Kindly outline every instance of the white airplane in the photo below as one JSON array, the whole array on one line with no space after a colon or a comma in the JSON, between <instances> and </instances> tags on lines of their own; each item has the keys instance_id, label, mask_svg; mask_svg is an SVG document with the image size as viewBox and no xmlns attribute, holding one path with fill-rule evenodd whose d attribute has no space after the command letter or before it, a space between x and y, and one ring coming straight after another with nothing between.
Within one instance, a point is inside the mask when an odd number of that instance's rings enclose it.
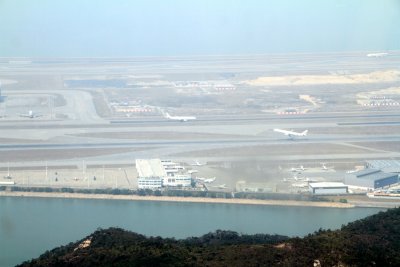
<instances>
[{"instance_id":1,"label":"white airplane","mask_svg":"<svg viewBox=\"0 0 400 267\"><path fill-rule=\"evenodd\" d=\"M366 55L368 56L366 57L377 57L375 58L379 57L383 57L388 55L388 53L370 53Z\"/></svg>"},{"instance_id":2,"label":"white airplane","mask_svg":"<svg viewBox=\"0 0 400 267\"><path fill-rule=\"evenodd\" d=\"M192 166L202 166L207 164L205 163L200 163L200 162L196 160L194 163L190 164Z\"/></svg>"},{"instance_id":3,"label":"white airplane","mask_svg":"<svg viewBox=\"0 0 400 267\"><path fill-rule=\"evenodd\" d=\"M326 163L321 163L322 165L322 170L327 171L332 170L333 172L334 168L335 167L331 166L328 167L324 164Z\"/></svg>"},{"instance_id":4,"label":"white airplane","mask_svg":"<svg viewBox=\"0 0 400 267\"><path fill-rule=\"evenodd\" d=\"M188 170L188 174L198 173L198 170Z\"/></svg>"},{"instance_id":5,"label":"white airplane","mask_svg":"<svg viewBox=\"0 0 400 267\"><path fill-rule=\"evenodd\" d=\"M196 120L196 117L194 116L172 116L168 113L166 112L164 115L164 117L171 120L175 120L183 122L186 122L192 120Z\"/></svg>"},{"instance_id":6,"label":"white airplane","mask_svg":"<svg viewBox=\"0 0 400 267\"><path fill-rule=\"evenodd\" d=\"M299 132L291 131L280 129L272 129L276 132L278 132L290 137L291 138L298 137L302 137L307 136L308 130L302 131L304 132Z\"/></svg>"},{"instance_id":7,"label":"white airplane","mask_svg":"<svg viewBox=\"0 0 400 267\"><path fill-rule=\"evenodd\" d=\"M197 177L196 179L204 183L211 183L215 181L216 179L216 177L210 178L201 178Z\"/></svg>"},{"instance_id":8,"label":"white airplane","mask_svg":"<svg viewBox=\"0 0 400 267\"><path fill-rule=\"evenodd\" d=\"M35 114L32 110L28 110L30 111L26 114L19 114L20 117L25 117L33 119L32 118L40 117L43 115L36 113Z\"/></svg>"},{"instance_id":9,"label":"white airplane","mask_svg":"<svg viewBox=\"0 0 400 267\"><path fill-rule=\"evenodd\" d=\"M308 187L308 183L304 182L299 182L301 183L297 183L291 184L292 187L299 188L306 188Z\"/></svg>"},{"instance_id":10,"label":"white airplane","mask_svg":"<svg viewBox=\"0 0 400 267\"><path fill-rule=\"evenodd\" d=\"M293 172L301 172L306 170L303 165L300 165L299 168L296 168L292 167L291 170Z\"/></svg>"},{"instance_id":11,"label":"white airplane","mask_svg":"<svg viewBox=\"0 0 400 267\"><path fill-rule=\"evenodd\" d=\"M227 185L225 184L220 184L222 185L214 186L214 188L223 189L227 189Z\"/></svg>"}]
</instances>

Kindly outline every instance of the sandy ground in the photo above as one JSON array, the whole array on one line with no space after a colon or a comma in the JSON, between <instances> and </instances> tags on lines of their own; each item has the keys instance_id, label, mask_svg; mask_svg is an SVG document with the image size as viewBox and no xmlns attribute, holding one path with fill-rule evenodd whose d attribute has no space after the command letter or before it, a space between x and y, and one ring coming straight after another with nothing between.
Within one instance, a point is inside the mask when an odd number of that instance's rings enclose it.
<instances>
[{"instance_id":1,"label":"sandy ground","mask_svg":"<svg viewBox=\"0 0 400 267\"><path fill-rule=\"evenodd\" d=\"M400 95L400 87L389 87L391 88L382 89L374 91L362 92L357 94L357 98L361 98L368 99L375 96L390 95Z\"/></svg>"},{"instance_id":2,"label":"sandy ground","mask_svg":"<svg viewBox=\"0 0 400 267\"><path fill-rule=\"evenodd\" d=\"M244 199L233 199L211 198L178 197L168 197L162 196L158 197L154 196L121 195L92 194L64 193L50 193L28 192L6 192L0 192L0 196L27 197L37 197L60 198L96 199L107 199L141 201L153 201L176 202L205 203L231 204L252 205L262 205L285 206L305 206L316 207L339 208L352 208L356 206L346 203L320 202L297 201L285 200L266 200Z\"/></svg>"},{"instance_id":3,"label":"sandy ground","mask_svg":"<svg viewBox=\"0 0 400 267\"><path fill-rule=\"evenodd\" d=\"M56 188L66 187L77 188L114 188L137 189L137 182L136 178L138 174L136 170L133 166L118 166L110 167L105 165L104 170L102 166L91 166L85 165L84 170L82 165L72 166L68 169L64 168L57 168L57 166L48 166L47 175L45 166L37 166L36 170L28 169L20 169L10 168L10 175L17 186L55 187ZM7 168L3 167L0 172L0 177L5 177L8 173ZM0 179L0 181L7 181L7 179Z\"/></svg>"},{"instance_id":4,"label":"sandy ground","mask_svg":"<svg viewBox=\"0 0 400 267\"><path fill-rule=\"evenodd\" d=\"M341 75L295 75L268 77L260 77L254 80L250 80L245 82L246 84L256 86L277 86L300 85L330 84L350 84L369 83L392 82L400 80L400 71L394 70L389 70L385 71L377 71L369 73L363 74Z\"/></svg>"},{"instance_id":5,"label":"sandy ground","mask_svg":"<svg viewBox=\"0 0 400 267\"><path fill-rule=\"evenodd\" d=\"M144 150L140 148L88 148L82 149L76 148L78 149L51 149L29 150L11 150L6 153L0 153L0 161L5 162L9 161L12 162L37 161L50 161L56 159L60 160L63 159L72 159L80 157L90 157L102 155L108 155L128 152Z\"/></svg>"}]
</instances>

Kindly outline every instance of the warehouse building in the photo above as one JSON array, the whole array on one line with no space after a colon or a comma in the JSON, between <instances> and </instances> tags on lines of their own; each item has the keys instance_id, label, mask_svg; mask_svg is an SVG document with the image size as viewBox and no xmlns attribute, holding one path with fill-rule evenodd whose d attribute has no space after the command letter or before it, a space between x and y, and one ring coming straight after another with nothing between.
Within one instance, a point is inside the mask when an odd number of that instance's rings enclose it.
<instances>
[{"instance_id":1,"label":"warehouse building","mask_svg":"<svg viewBox=\"0 0 400 267\"><path fill-rule=\"evenodd\" d=\"M336 195L347 194L348 192L348 186L342 183L338 182L318 182L314 183L309 183L309 192L315 195Z\"/></svg>"},{"instance_id":2,"label":"warehouse building","mask_svg":"<svg viewBox=\"0 0 400 267\"><path fill-rule=\"evenodd\" d=\"M362 187L368 189L374 189L386 187L394 184L398 183L398 173L387 173L382 171L378 169L372 169L368 168L366 169L351 173L347 173L345 176L345 184L351 186Z\"/></svg>"}]
</instances>

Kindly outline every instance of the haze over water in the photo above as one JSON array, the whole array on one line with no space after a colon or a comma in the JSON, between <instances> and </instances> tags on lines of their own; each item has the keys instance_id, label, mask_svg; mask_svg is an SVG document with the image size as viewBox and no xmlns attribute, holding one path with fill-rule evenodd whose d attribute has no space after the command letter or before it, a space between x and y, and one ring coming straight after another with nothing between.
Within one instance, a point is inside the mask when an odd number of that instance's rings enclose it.
<instances>
[{"instance_id":1,"label":"haze over water","mask_svg":"<svg viewBox=\"0 0 400 267\"><path fill-rule=\"evenodd\" d=\"M43 0L39 1L23 0L0 0L0 57L111 57L144 56L175 56L221 54L225 55L270 53L368 51L396 50L400 49L400 1L396 0L331 0L327 1L311 0L295 1L289 0L271 1L251 0L245 1L223 0L216 1L212 0L196 1L179 0L163 1L159 0L139 1L72 0L64 1Z\"/></svg>"}]
</instances>

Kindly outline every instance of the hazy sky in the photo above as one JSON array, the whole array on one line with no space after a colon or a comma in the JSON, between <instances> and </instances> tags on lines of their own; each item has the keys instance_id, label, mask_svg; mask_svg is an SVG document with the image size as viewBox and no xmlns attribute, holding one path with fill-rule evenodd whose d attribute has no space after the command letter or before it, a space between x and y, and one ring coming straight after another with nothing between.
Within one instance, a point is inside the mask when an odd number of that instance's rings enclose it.
<instances>
[{"instance_id":1,"label":"hazy sky","mask_svg":"<svg viewBox=\"0 0 400 267\"><path fill-rule=\"evenodd\" d=\"M271 53L349 51L376 51L400 49L400 0L240 0L99 0L0 0L0 56L76 56L80 57L103 56L172 56L181 55Z\"/></svg>"}]
</instances>

